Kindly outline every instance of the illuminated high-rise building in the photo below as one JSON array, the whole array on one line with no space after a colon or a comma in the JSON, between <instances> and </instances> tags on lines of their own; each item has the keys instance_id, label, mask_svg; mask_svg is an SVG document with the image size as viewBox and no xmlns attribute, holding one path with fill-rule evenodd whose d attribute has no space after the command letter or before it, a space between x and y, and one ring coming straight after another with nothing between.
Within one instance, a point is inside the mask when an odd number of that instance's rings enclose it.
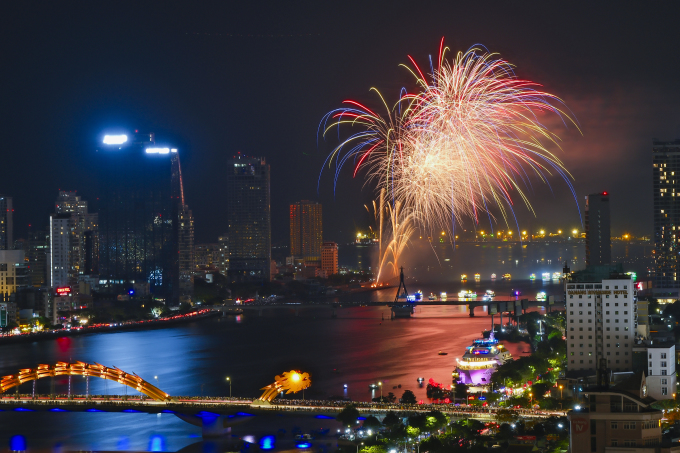
<instances>
[{"instance_id":1,"label":"illuminated high-rise building","mask_svg":"<svg viewBox=\"0 0 680 453\"><path fill-rule=\"evenodd\" d=\"M321 269L325 271L327 276L333 275L338 273L338 247L337 243L333 242L323 242L322 249Z\"/></svg>"},{"instance_id":2,"label":"illuminated high-rise building","mask_svg":"<svg viewBox=\"0 0 680 453\"><path fill-rule=\"evenodd\" d=\"M218 262L215 264L220 273L221 274L226 276L229 268L229 246L228 242L229 238L227 233L218 236Z\"/></svg>"},{"instance_id":3,"label":"illuminated high-rise building","mask_svg":"<svg viewBox=\"0 0 680 453\"><path fill-rule=\"evenodd\" d=\"M104 146L98 150L100 191L99 196L99 267L100 283L110 291L117 292L127 291L137 284L148 283L150 291L154 296L165 299L171 306L179 303L179 239L180 211L185 207L178 150L169 146L156 144L154 134L136 133L129 137L124 135L107 135L104 139Z\"/></svg>"},{"instance_id":4,"label":"illuminated high-rise building","mask_svg":"<svg viewBox=\"0 0 680 453\"><path fill-rule=\"evenodd\" d=\"M185 280L190 280L194 270L194 220L192 212L187 206L183 206L180 210L179 219L179 265L180 279Z\"/></svg>"},{"instance_id":5,"label":"illuminated high-rise building","mask_svg":"<svg viewBox=\"0 0 680 453\"><path fill-rule=\"evenodd\" d=\"M240 154L228 162L226 182L227 202L229 267L228 275L233 281L254 280L270 280L271 254L270 188L270 168L264 158L245 157Z\"/></svg>"},{"instance_id":6,"label":"illuminated high-rise building","mask_svg":"<svg viewBox=\"0 0 680 453\"><path fill-rule=\"evenodd\" d=\"M13 239L13 201L12 197L0 195L0 250L8 250L12 249Z\"/></svg>"},{"instance_id":7,"label":"illuminated high-rise building","mask_svg":"<svg viewBox=\"0 0 680 453\"><path fill-rule=\"evenodd\" d=\"M50 236L48 232L44 230L29 230L28 239L26 242L26 259L28 268L29 282L31 286L39 288L48 285L48 278L47 274L49 267L48 257L50 257Z\"/></svg>"},{"instance_id":8,"label":"illuminated high-rise building","mask_svg":"<svg viewBox=\"0 0 680 453\"><path fill-rule=\"evenodd\" d=\"M72 286L77 282L73 278L72 266L74 261L72 252L71 241L74 228L74 219L69 212L60 214L52 214L50 217L49 229L50 239L50 258L49 283L51 287L55 288L60 287Z\"/></svg>"},{"instance_id":9,"label":"illuminated high-rise building","mask_svg":"<svg viewBox=\"0 0 680 453\"><path fill-rule=\"evenodd\" d=\"M586 196L585 212L586 256L586 266L603 265L611 264L610 212L609 201L609 193L603 192Z\"/></svg>"},{"instance_id":10,"label":"illuminated high-rise building","mask_svg":"<svg viewBox=\"0 0 680 453\"><path fill-rule=\"evenodd\" d=\"M312 264L321 265L321 255L323 239L322 228L322 205L316 202L304 200L290 205L290 255L303 258L307 264Z\"/></svg>"},{"instance_id":11,"label":"illuminated high-rise building","mask_svg":"<svg viewBox=\"0 0 680 453\"><path fill-rule=\"evenodd\" d=\"M97 261L98 252L94 247L98 230L98 213L88 213L88 202L84 200L74 192L60 191L55 204L55 214L70 217L70 222L68 262L68 278L69 282L59 286L75 286L80 275L89 275L94 273L95 269L93 263Z\"/></svg>"},{"instance_id":12,"label":"illuminated high-rise building","mask_svg":"<svg viewBox=\"0 0 680 453\"><path fill-rule=\"evenodd\" d=\"M655 261L654 282L655 291L673 293L676 297L680 286L678 279L678 247L680 240L680 139L670 142L653 141L653 176Z\"/></svg>"}]
</instances>

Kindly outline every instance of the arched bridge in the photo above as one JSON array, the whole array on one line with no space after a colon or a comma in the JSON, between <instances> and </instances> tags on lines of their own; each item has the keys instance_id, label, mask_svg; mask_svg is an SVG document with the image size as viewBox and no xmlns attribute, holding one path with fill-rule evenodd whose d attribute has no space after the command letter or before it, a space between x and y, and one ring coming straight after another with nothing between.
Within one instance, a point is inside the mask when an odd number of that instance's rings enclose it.
<instances>
[{"instance_id":1,"label":"arched bridge","mask_svg":"<svg viewBox=\"0 0 680 453\"><path fill-rule=\"evenodd\" d=\"M149 397L157 401L167 401L171 400L169 395L141 378L137 375L128 373L116 367L110 368L97 363L93 364L78 361L74 363L59 362L55 365L48 365L42 364L35 368L31 369L21 369L18 374L5 376L0 379L0 393L4 393L11 388L17 387L25 382L34 381L45 377L64 376L72 376L95 377L104 379L114 381L132 388Z\"/></svg>"}]
</instances>

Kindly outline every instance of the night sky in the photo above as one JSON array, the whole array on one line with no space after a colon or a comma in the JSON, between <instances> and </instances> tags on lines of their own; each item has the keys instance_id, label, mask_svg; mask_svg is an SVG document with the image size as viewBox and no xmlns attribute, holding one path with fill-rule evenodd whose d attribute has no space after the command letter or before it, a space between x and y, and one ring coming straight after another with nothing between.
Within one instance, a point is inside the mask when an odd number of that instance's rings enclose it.
<instances>
[{"instance_id":1,"label":"night sky","mask_svg":"<svg viewBox=\"0 0 680 453\"><path fill-rule=\"evenodd\" d=\"M345 242L371 220L363 206L374 193L348 167L341 177L334 196L332 173L323 173L319 193L316 181L331 145L317 142L317 127L323 115L349 97L378 108L378 98L368 90L374 85L393 102L402 86L413 87L413 78L400 65L410 55L427 67L428 55L436 55L442 35L453 51L464 51L478 42L515 64L518 76L536 81L564 100L578 120L584 134L555 122L553 130L563 139L562 150L554 150L575 177L574 185L580 207L586 194L605 190L611 193L613 233L652 234L651 138L670 140L680 136L680 40L677 29L678 8L671 2L460 2L214 2L19 2L4 2L0 15L0 69L2 152L0 162L0 193L15 197L15 237L25 236L28 224L45 228L58 190L74 190L90 201L98 195L91 169L98 165L94 151L105 131L155 131L157 140L176 145L181 155L186 199L196 218L196 242L214 242L226 229L224 177L227 159L237 152L266 157L271 166L273 245L288 245L288 204L301 199L319 200L324 206L324 239ZM530 197L537 213L533 228L581 228L575 201L564 182L554 177L549 187L536 182ZM528 228L528 211L519 202L515 208L522 228Z\"/></svg>"}]
</instances>

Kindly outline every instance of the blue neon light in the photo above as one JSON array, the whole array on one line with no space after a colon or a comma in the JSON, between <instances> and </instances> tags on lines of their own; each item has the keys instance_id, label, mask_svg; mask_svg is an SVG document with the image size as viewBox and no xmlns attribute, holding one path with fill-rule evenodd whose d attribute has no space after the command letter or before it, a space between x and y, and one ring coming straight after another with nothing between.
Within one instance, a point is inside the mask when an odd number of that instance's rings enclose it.
<instances>
[{"instance_id":1,"label":"blue neon light","mask_svg":"<svg viewBox=\"0 0 680 453\"><path fill-rule=\"evenodd\" d=\"M161 436L156 435L151 437L149 445L149 451L153 452L157 452L164 451L165 449L165 441L163 437Z\"/></svg>"},{"instance_id":2,"label":"blue neon light","mask_svg":"<svg viewBox=\"0 0 680 453\"><path fill-rule=\"evenodd\" d=\"M262 450L270 450L275 448L275 437L273 436L265 436L260 439L260 443L259 443L261 451Z\"/></svg>"},{"instance_id":3,"label":"blue neon light","mask_svg":"<svg viewBox=\"0 0 680 453\"><path fill-rule=\"evenodd\" d=\"M30 412L34 411L34 410L21 407L17 407L19 408L15 408L14 411L25 412Z\"/></svg>"},{"instance_id":4,"label":"blue neon light","mask_svg":"<svg viewBox=\"0 0 680 453\"><path fill-rule=\"evenodd\" d=\"M68 410L60 408L53 408L48 411L55 412L69 412Z\"/></svg>"},{"instance_id":5,"label":"blue neon light","mask_svg":"<svg viewBox=\"0 0 680 453\"><path fill-rule=\"evenodd\" d=\"M321 419L334 419L336 418L324 415L318 415L314 418Z\"/></svg>"},{"instance_id":6,"label":"blue neon light","mask_svg":"<svg viewBox=\"0 0 680 453\"><path fill-rule=\"evenodd\" d=\"M99 409L93 408L89 408L91 409L87 409L86 412L104 412L104 411Z\"/></svg>"},{"instance_id":7,"label":"blue neon light","mask_svg":"<svg viewBox=\"0 0 680 453\"><path fill-rule=\"evenodd\" d=\"M251 414L243 412L238 412L234 415L241 416L254 416L254 414Z\"/></svg>"},{"instance_id":8,"label":"blue neon light","mask_svg":"<svg viewBox=\"0 0 680 453\"><path fill-rule=\"evenodd\" d=\"M10 450L15 451L26 451L27 447L26 446L26 440L24 436L18 435L16 435L11 437L10 442Z\"/></svg>"},{"instance_id":9,"label":"blue neon light","mask_svg":"<svg viewBox=\"0 0 680 453\"><path fill-rule=\"evenodd\" d=\"M125 409L123 410L122 411L122 412L129 413L141 413L141 411L132 409Z\"/></svg>"},{"instance_id":10,"label":"blue neon light","mask_svg":"<svg viewBox=\"0 0 680 453\"><path fill-rule=\"evenodd\" d=\"M305 442L300 443L296 444L296 447L300 449L306 449L311 447L311 443Z\"/></svg>"}]
</instances>

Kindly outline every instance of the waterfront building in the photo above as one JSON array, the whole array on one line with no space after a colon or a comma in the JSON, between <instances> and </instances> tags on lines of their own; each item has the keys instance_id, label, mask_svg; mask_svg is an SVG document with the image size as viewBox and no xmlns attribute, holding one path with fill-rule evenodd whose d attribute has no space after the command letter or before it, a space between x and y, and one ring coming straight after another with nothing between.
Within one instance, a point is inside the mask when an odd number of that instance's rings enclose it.
<instances>
[{"instance_id":1,"label":"waterfront building","mask_svg":"<svg viewBox=\"0 0 680 453\"><path fill-rule=\"evenodd\" d=\"M635 345L633 349L636 365L640 362L645 373L648 392L649 396L657 400L670 399L675 399L677 381L676 370L676 350L674 341L646 340Z\"/></svg>"},{"instance_id":2,"label":"waterfront building","mask_svg":"<svg viewBox=\"0 0 680 453\"><path fill-rule=\"evenodd\" d=\"M191 210L185 205L180 209L179 216L179 265L180 279L185 280L190 279L195 269L194 244L194 218Z\"/></svg>"},{"instance_id":3,"label":"waterfront building","mask_svg":"<svg viewBox=\"0 0 680 453\"><path fill-rule=\"evenodd\" d=\"M316 202L305 200L290 205L290 255L303 258L308 265L321 265L322 245L323 241L322 226L322 205Z\"/></svg>"},{"instance_id":4,"label":"waterfront building","mask_svg":"<svg viewBox=\"0 0 680 453\"><path fill-rule=\"evenodd\" d=\"M333 275L338 273L338 244L334 242L323 242L322 248L321 269L328 275Z\"/></svg>"},{"instance_id":5,"label":"waterfront building","mask_svg":"<svg viewBox=\"0 0 680 453\"><path fill-rule=\"evenodd\" d=\"M654 292L663 298L663 294L677 298L680 286L678 280L678 255L676 251L679 245L680 233L680 139L671 142L653 141L653 191L655 263L654 276ZM678 172L677 178L674 172Z\"/></svg>"},{"instance_id":6,"label":"waterfront building","mask_svg":"<svg viewBox=\"0 0 680 453\"><path fill-rule=\"evenodd\" d=\"M25 262L25 253L21 250L0 250L0 301L7 301L9 296L16 293L18 289L28 286L28 269Z\"/></svg>"},{"instance_id":7,"label":"waterfront building","mask_svg":"<svg viewBox=\"0 0 680 453\"><path fill-rule=\"evenodd\" d=\"M28 233L28 239L26 243L26 260L28 268L29 280L29 284L34 287L38 287L48 286L48 272L50 265L48 260L50 245L50 236L48 232L43 230L31 231Z\"/></svg>"},{"instance_id":8,"label":"waterfront building","mask_svg":"<svg viewBox=\"0 0 680 453\"><path fill-rule=\"evenodd\" d=\"M621 264L615 266L591 266L581 271L573 272L565 282L567 361L567 369L569 373L580 372L593 372L598 366L600 359L606 359L607 368L617 372L631 369L633 348L637 324L636 292L631 277L623 273Z\"/></svg>"},{"instance_id":9,"label":"waterfront building","mask_svg":"<svg viewBox=\"0 0 680 453\"><path fill-rule=\"evenodd\" d=\"M194 248L194 253L195 271L197 271L216 268L220 257L219 248L218 244L213 243L211 244L196 244Z\"/></svg>"},{"instance_id":10,"label":"waterfront building","mask_svg":"<svg viewBox=\"0 0 680 453\"><path fill-rule=\"evenodd\" d=\"M74 283L69 277L73 277L71 266L72 262L70 242L73 227L71 214L66 213L64 214L52 214L50 217L50 251L49 255L50 259L50 271L49 284L52 288L69 286Z\"/></svg>"},{"instance_id":11,"label":"waterfront building","mask_svg":"<svg viewBox=\"0 0 680 453\"><path fill-rule=\"evenodd\" d=\"M270 183L270 168L264 158L245 157L240 154L229 161L226 178L229 264L228 275L232 281L256 280L257 281L270 280L271 246Z\"/></svg>"},{"instance_id":12,"label":"waterfront building","mask_svg":"<svg viewBox=\"0 0 680 453\"><path fill-rule=\"evenodd\" d=\"M218 261L216 265L217 269L222 275L226 276L229 268L229 255L228 240L229 242L228 234L224 233L218 237Z\"/></svg>"},{"instance_id":13,"label":"waterfront building","mask_svg":"<svg viewBox=\"0 0 680 453\"><path fill-rule=\"evenodd\" d=\"M680 446L661 448L662 437L661 426L663 411L650 407L655 400L648 395L647 384L643 373L638 373L627 380L615 386L602 385L584 389L585 404L568 412L568 418L570 425L570 433L569 452L574 453L589 452L593 453L624 452L656 453L661 451L680 452Z\"/></svg>"},{"instance_id":14,"label":"waterfront building","mask_svg":"<svg viewBox=\"0 0 680 453\"><path fill-rule=\"evenodd\" d=\"M585 213L586 257L586 266L593 265L607 265L611 263L610 211L609 196L608 192L586 195Z\"/></svg>"},{"instance_id":15,"label":"waterfront building","mask_svg":"<svg viewBox=\"0 0 680 453\"><path fill-rule=\"evenodd\" d=\"M98 251L94 248L95 238L98 232L98 214L88 212L88 203L74 192L60 191L55 204L55 212L57 216L68 219L68 253L57 250L60 254L59 258L65 257L67 261L66 268L68 282L61 282L56 286L75 286L80 275L93 273L94 269L94 264L97 260ZM54 252L52 252L52 259L55 259Z\"/></svg>"},{"instance_id":16,"label":"waterfront building","mask_svg":"<svg viewBox=\"0 0 680 453\"><path fill-rule=\"evenodd\" d=\"M13 239L13 201L12 197L0 195L0 250L8 250L12 249Z\"/></svg>"},{"instance_id":17,"label":"waterfront building","mask_svg":"<svg viewBox=\"0 0 680 453\"><path fill-rule=\"evenodd\" d=\"M119 293L127 292L137 284L148 283L151 294L166 301L170 305L177 305L179 301L179 239L180 211L185 208L179 153L176 148L157 144L153 133L136 133L129 136L106 136L104 140L105 145L98 150L100 191L99 196L99 269L101 285L110 292Z\"/></svg>"}]
</instances>

